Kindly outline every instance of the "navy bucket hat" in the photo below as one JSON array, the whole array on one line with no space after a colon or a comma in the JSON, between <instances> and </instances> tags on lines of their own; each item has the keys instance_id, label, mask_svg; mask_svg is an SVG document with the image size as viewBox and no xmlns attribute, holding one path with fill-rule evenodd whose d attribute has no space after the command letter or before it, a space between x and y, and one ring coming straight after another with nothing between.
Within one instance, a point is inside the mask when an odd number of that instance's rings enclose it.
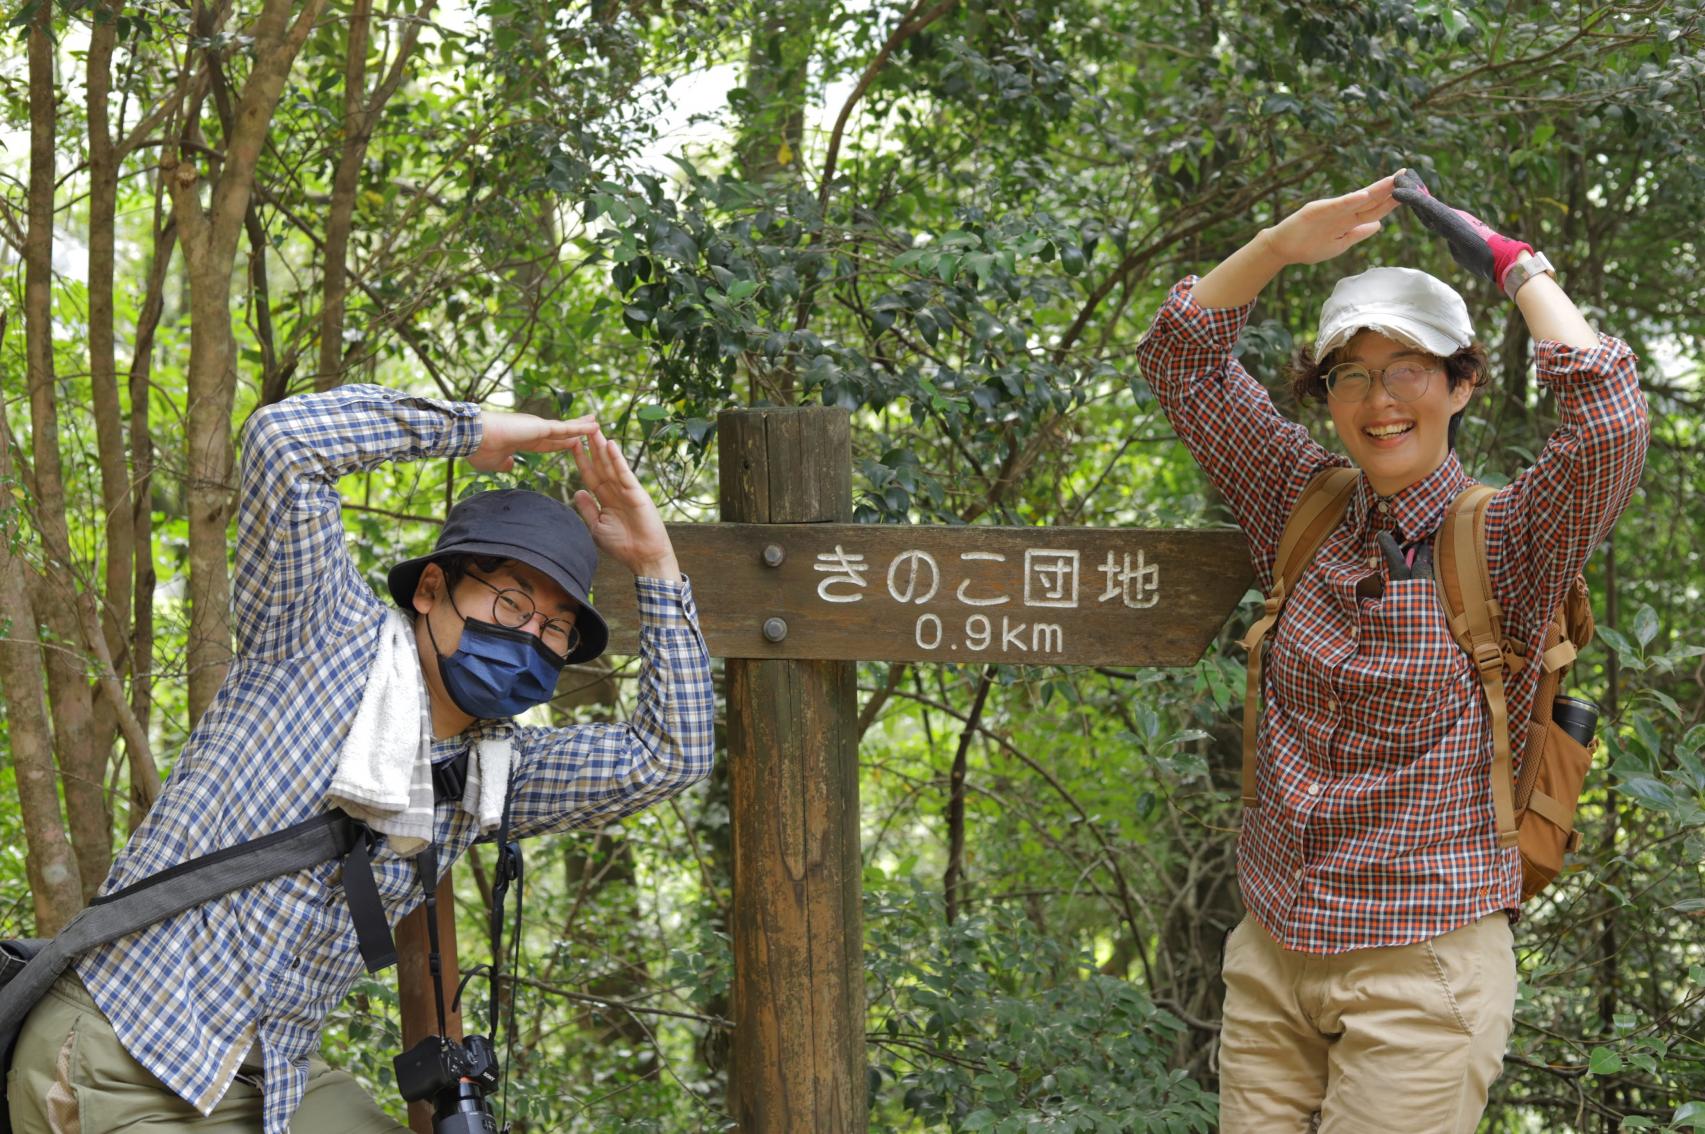
<instances>
[{"instance_id":1,"label":"navy bucket hat","mask_svg":"<svg viewBox=\"0 0 1705 1134\"><path fill-rule=\"evenodd\" d=\"M405 610L412 610L412 598L426 564L453 555L493 556L518 561L541 571L564 589L580 606L575 622L581 641L567 659L570 664L586 662L603 653L608 643L608 625L587 599L597 564L597 552L589 531L575 510L560 501L529 490L507 489L477 493L452 506L433 552L395 565L386 578L393 599Z\"/></svg>"}]
</instances>

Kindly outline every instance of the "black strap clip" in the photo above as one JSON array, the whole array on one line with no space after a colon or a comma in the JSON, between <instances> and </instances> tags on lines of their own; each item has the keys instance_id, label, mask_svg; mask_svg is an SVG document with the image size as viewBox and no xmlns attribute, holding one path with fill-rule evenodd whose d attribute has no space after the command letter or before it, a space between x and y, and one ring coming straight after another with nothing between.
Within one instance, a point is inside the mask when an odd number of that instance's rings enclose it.
<instances>
[{"instance_id":1,"label":"black strap clip","mask_svg":"<svg viewBox=\"0 0 1705 1134\"><path fill-rule=\"evenodd\" d=\"M459 802L465 794L469 756L465 749L451 759L433 764L432 769L433 786L436 799L441 802Z\"/></svg>"}]
</instances>

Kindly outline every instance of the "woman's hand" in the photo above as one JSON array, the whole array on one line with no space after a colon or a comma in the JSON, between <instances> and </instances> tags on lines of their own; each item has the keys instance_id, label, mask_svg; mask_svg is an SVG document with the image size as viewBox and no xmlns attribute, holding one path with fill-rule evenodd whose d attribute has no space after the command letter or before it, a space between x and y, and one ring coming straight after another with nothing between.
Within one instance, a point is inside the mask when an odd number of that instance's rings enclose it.
<instances>
[{"instance_id":1,"label":"woman's hand","mask_svg":"<svg viewBox=\"0 0 1705 1134\"><path fill-rule=\"evenodd\" d=\"M1395 173L1349 194L1309 202L1272 227L1263 231L1256 239L1281 265L1318 263L1331 258L1380 231L1381 219L1399 207L1394 195Z\"/></svg>"},{"instance_id":2,"label":"woman's hand","mask_svg":"<svg viewBox=\"0 0 1705 1134\"><path fill-rule=\"evenodd\" d=\"M584 487L575 494L573 503L588 527L599 550L615 558L637 576L675 581L681 577L669 536L653 501L637 480L617 443L602 436L594 425L591 437L569 443Z\"/></svg>"},{"instance_id":3,"label":"woman's hand","mask_svg":"<svg viewBox=\"0 0 1705 1134\"><path fill-rule=\"evenodd\" d=\"M1274 226L1264 230L1199 280L1192 291L1197 304L1209 308L1238 307L1250 302L1287 265L1319 262L1331 258L1379 231L1381 219L1396 208L1392 175L1343 196L1309 202Z\"/></svg>"},{"instance_id":4,"label":"woman's hand","mask_svg":"<svg viewBox=\"0 0 1705 1134\"><path fill-rule=\"evenodd\" d=\"M569 448L576 438L594 435L598 427L593 414L567 420L551 420L529 414L483 411L481 415L482 440L478 449L466 459L479 472L506 472L513 468L515 455L520 452L558 452Z\"/></svg>"},{"instance_id":5,"label":"woman's hand","mask_svg":"<svg viewBox=\"0 0 1705 1134\"><path fill-rule=\"evenodd\" d=\"M1453 259L1462 267L1504 289L1505 279L1510 269L1524 253L1532 253L1532 245L1503 235L1472 214L1446 205L1431 195L1425 184L1412 172L1405 170L1398 172L1394 196L1399 202L1408 206L1424 226L1446 240Z\"/></svg>"}]
</instances>

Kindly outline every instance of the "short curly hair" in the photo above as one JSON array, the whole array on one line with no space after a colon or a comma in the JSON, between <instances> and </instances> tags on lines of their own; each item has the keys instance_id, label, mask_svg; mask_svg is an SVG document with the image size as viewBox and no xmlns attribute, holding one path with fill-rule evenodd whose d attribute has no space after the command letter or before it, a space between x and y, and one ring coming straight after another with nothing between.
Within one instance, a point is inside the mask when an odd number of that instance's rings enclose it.
<instances>
[{"instance_id":1,"label":"short curly hair","mask_svg":"<svg viewBox=\"0 0 1705 1134\"><path fill-rule=\"evenodd\" d=\"M1294 350L1286 370L1293 393L1300 404L1314 400L1325 401L1327 397L1325 377L1332 367L1343 361L1343 347L1336 348L1317 358L1313 344L1299 344ZM1487 354L1478 343L1472 343L1447 356L1437 356L1445 369L1449 389L1454 390L1465 381L1477 389L1488 384L1490 364ZM1447 442L1454 448L1457 432L1466 408L1451 417Z\"/></svg>"}]
</instances>

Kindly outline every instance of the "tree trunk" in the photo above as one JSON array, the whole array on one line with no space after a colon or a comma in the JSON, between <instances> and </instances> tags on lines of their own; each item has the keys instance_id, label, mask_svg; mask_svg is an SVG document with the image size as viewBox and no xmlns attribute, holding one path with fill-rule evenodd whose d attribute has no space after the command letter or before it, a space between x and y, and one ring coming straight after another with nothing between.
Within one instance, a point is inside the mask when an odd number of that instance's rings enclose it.
<instances>
[{"instance_id":1,"label":"tree trunk","mask_svg":"<svg viewBox=\"0 0 1705 1134\"><path fill-rule=\"evenodd\" d=\"M134 718L146 733L151 715L154 641L153 624L153 593L157 581L152 552L152 481L154 454L149 415L151 363L154 336L164 310L164 287L176 240L176 223L163 217L162 203L163 185L156 186L154 250L144 300L138 316L129 374L131 410L130 437L134 473L133 526L136 561L131 638L128 649L131 676L130 705ZM133 767L128 829L133 832L145 815L146 805L138 790L139 779Z\"/></svg>"},{"instance_id":2,"label":"tree trunk","mask_svg":"<svg viewBox=\"0 0 1705 1134\"><path fill-rule=\"evenodd\" d=\"M42 679L41 646L37 638L35 613L25 583L27 565L11 553L21 540L14 518L18 514L8 490L0 500L0 627L7 628L0 635L0 693L6 705L9 744L26 842L26 866L33 902L34 932L43 937L57 932L83 905L77 862L62 823L52 758L53 742ZM0 420L0 485L14 484L9 431ZM4 313L0 313L0 340L5 326Z\"/></svg>"},{"instance_id":3,"label":"tree trunk","mask_svg":"<svg viewBox=\"0 0 1705 1134\"><path fill-rule=\"evenodd\" d=\"M119 156L111 137L107 107L111 64L122 0L107 0L94 11L86 69L90 183L88 276L89 368L101 481L106 553L103 579L100 626L115 672L121 676L130 668L129 645L133 564L136 558L134 505L118 388L114 322L115 230ZM95 703L95 745L100 752L109 751L119 728L118 716L125 706L102 697Z\"/></svg>"},{"instance_id":4,"label":"tree trunk","mask_svg":"<svg viewBox=\"0 0 1705 1134\"><path fill-rule=\"evenodd\" d=\"M796 0L787 1L759 8L760 25L754 28L748 45L745 107L736 145L738 163L746 182L766 181L797 161L803 142L804 105L808 70L812 49L812 24L809 5Z\"/></svg>"},{"instance_id":5,"label":"tree trunk","mask_svg":"<svg viewBox=\"0 0 1705 1134\"><path fill-rule=\"evenodd\" d=\"M77 859L63 827L52 757L53 738L47 714L41 671L41 649L34 627L34 613L24 582L25 567L10 551L16 533L8 527L0 530L0 622L11 628L0 640L0 691L7 705L9 743L26 843L26 863L33 904L36 935L46 936L57 932L84 904ZM0 448L7 443L0 435Z\"/></svg>"},{"instance_id":6,"label":"tree trunk","mask_svg":"<svg viewBox=\"0 0 1705 1134\"><path fill-rule=\"evenodd\" d=\"M315 390L334 389L341 381L345 303L348 289L346 265L362 162L368 139L368 120L365 111L365 66L372 6L371 0L356 0L348 22L348 43L344 84L344 117L341 154L333 176L324 250L324 297L322 302L318 370L315 376Z\"/></svg>"},{"instance_id":7,"label":"tree trunk","mask_svg":"<svg viewBox=\"0 0 1705 1134\"><path fill-rule=\"evenodd\" d=\"M231 656L227 531L234 507L232 416L236 384L235 345L230 316L231 280L238 244L268 126L292 66L325 1L308 0L291 21L292 5L285 0L268 0L252 30L253 64L224 144L223 158L207 211L201 206L196 167L176 153L165 157L181 241L190 273L191 324L186 433L186 472L189 527L190 625L187 657L190 721L199 721L223 681Z\"/></svg>"},{"instance_id":8,"label":"tree trunk","mask_svg":"<svg viewBox=\"0 0 1705 1134\"><path fill-rule=\"evenodd\" d=\"M346 55L344 117L340 157L334 173L324 248L324 296L321 310L318 369L314 388L324 391L341 383L346 302L349 289L347 260L361 170L375 121L403 78L417 41L419 27L430 15L434 4L426 3L403 30L388 72L369 98L366 89L366 58L370 34L372 0L357 0L349 21L349 41Z\"/></svg>"},{"instance_id":9,"label":"tree trunk","mask_svg":"<svg viewBox=\"0 0 1705 1134\"><path fill-rule=\"evenodd\" d=\"M946 810L948 825L948 854L944 877L945 920L950 925L956 921L964 885L965 847L965 788L969 748L978 729L993 677L993 667L985 667L980 677L972 705L958 744L949 777L949 795Z\"/></svg>"},{"instance_id":10,"label":"tree trunk","mask_svg":"<svg viewBox=\"0 0 1705 1134\"><path fill-rule=\"evenodd\" d=\"M96 749L92 715L92 698L78 645L74 560L71 552L59 442L58 403L53 353L52 262L55 173L56 90L50 5L43 5L33 17L28 34L31 135L29 172L28 229L25 241L25 340L32 429L36 522L43 544L44 562L33 604L57 646L44 654L54 722L53 734L84 897L91 896L105 878L111 855L110 824L104 796L105 753Z\"/></svg>"}]
</instances>

